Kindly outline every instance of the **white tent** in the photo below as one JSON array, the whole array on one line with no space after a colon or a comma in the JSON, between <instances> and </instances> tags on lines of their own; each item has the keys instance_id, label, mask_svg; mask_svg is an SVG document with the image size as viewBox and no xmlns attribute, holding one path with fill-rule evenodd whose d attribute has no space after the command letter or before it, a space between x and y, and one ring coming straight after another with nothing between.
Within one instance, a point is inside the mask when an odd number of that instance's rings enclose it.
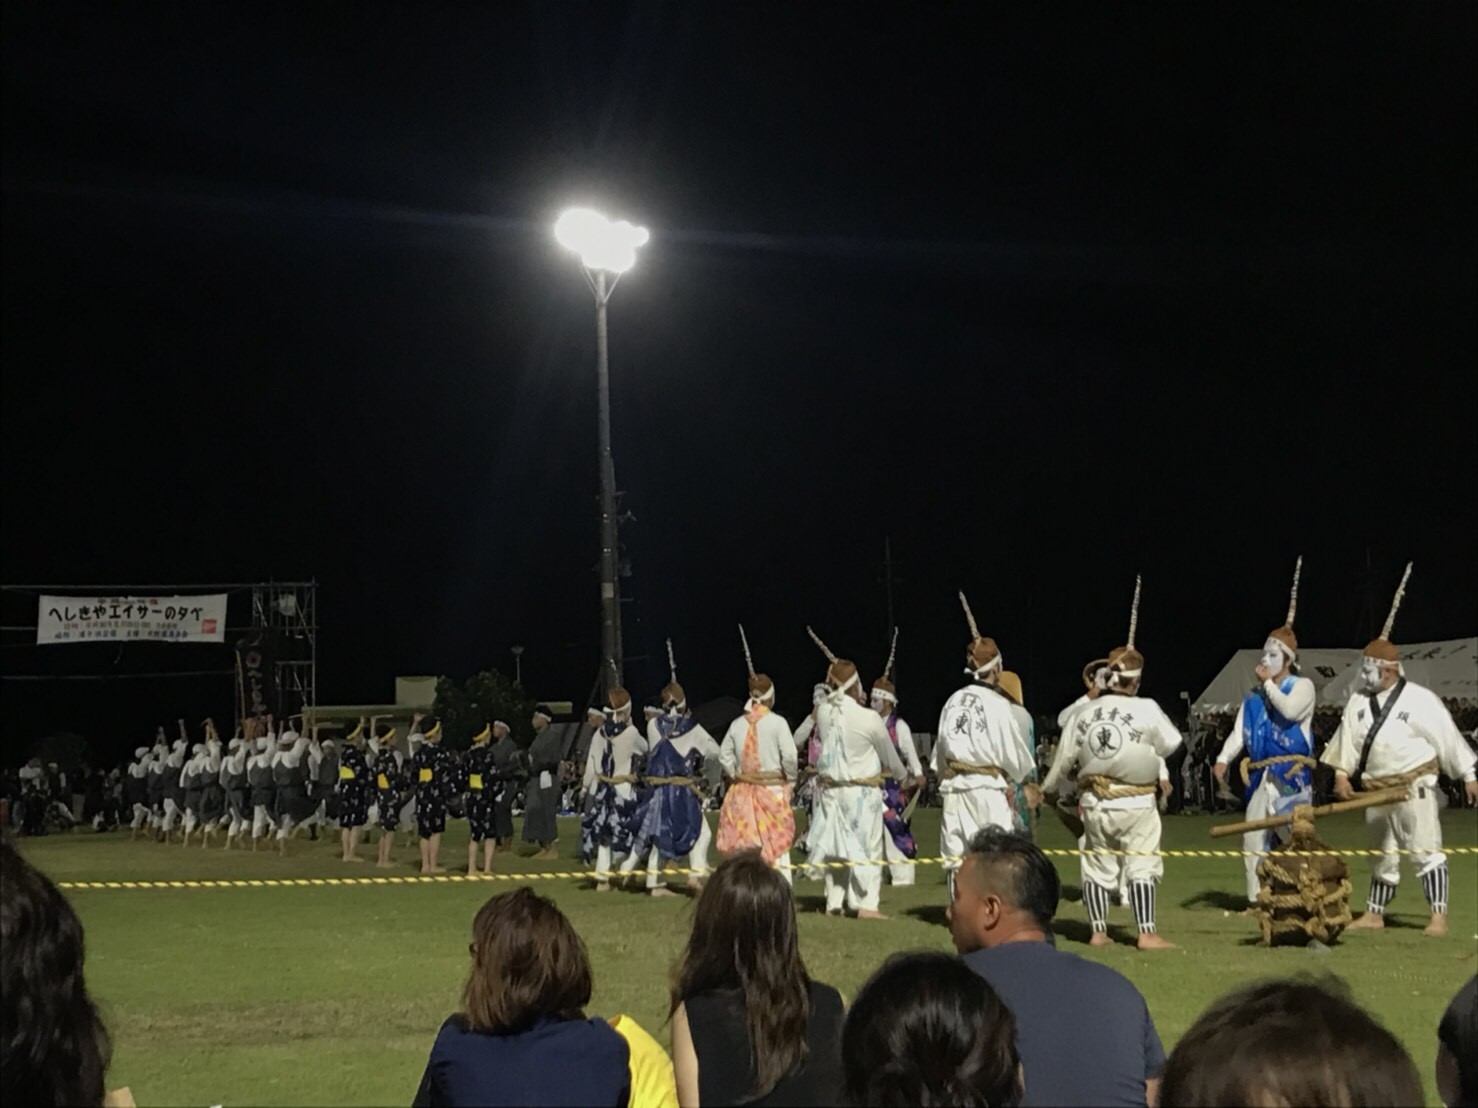
<instances>
[{"instance_id":1,"label":"white tent","mask_svg":"<svg viewBox=\"0 0 1478 1108\"><path fill-rule=\"evenodd\" d=\"M1399 647L1404 670L1409 679L1433 690L1443 699L1469 705L1478 703L1478 637ZM1319 708L1342 708L1355 686L1361 655L1361 648L1302 649L1299 655L1300 673L1315 683ZM1258 683L1255 672L1263 651L1259 648L1238 650L1191 706L1197 716L1236 712L1246 694Z\"/></svg>"}]
</instances>

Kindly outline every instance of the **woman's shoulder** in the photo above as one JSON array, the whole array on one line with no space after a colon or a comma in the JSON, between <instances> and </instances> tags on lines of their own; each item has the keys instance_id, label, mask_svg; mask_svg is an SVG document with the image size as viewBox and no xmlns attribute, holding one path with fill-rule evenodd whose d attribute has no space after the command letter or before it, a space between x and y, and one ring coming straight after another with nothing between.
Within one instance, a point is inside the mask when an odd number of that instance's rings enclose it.
<instances>
[{"instance_id":1,"label":"woman's shoulder","mask_svg":"<svg viewBox=\"0 0 1478 1108\"><path fill-rule=\"evenodd\" d=\"M840 992L832 986L814 980L809 982L808 990L813 1016L830 1017L841 1020L844 1010L844 1004Z\"/></svg>"}]
</instances>

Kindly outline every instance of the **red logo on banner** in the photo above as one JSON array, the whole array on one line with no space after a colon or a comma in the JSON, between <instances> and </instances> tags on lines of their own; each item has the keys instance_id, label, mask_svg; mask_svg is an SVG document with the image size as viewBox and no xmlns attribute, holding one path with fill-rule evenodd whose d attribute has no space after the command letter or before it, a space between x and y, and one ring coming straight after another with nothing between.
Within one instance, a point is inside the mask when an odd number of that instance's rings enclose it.
<instances>
[{"instance_id":1,"label":"red logo on banner","mask_svg":"<svg viewBox=\"0 0 1478 1108\"><path fill-rule=\"evenodd\" d=\"M202 621L202 633L207 634L215 633L217 621L213 619L207 619Z\"/></svg>"}]
</instances>

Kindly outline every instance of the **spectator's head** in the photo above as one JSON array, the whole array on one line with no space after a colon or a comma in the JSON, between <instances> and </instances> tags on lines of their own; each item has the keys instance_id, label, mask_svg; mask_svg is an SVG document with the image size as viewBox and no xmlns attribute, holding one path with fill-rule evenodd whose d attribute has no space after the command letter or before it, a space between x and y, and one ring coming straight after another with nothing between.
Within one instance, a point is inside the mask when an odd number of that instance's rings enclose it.
<instances>
[{"instance_id":1,"label":"spectator's head","mask_svg":"<svg viewBox=\"0 0 1478 1108\"><path fill-rule=\"evenodd\" d=\"M463 1013L474 1030L508 1034L523 1032L542 1020L580 1020L592 993L592 976L586 948L568 920L551 901L526 886L488 899L474 919L471 949L472 964L463 994Z\"/></svg>"},{"instance_id":2,"label":"spectator's head","mask_svg":"<svg viewBox=\"0 0 1478 1108\"><path fill-rule=\"evenodd\" d=\"M0 843L0 1052L0 1094L7 1104L50 1105L101 1105L105 1093L104 1080L110 1054L110 1041L87 991L83 977L84 941L81 924L66 899L46 877L33 868L7 843Z\"/></svg>"},{"instance_id":3,"label":"spectator's head","mask_svg":"<svg viewBox=\"0 0 1478 1108\"><path fill-rule=\"evenodd\" d=\"M1293 1105L1321 1108L1422 1104L1423 1090L1414 1062L1394 1036L1342 994L1339 986L1286 980L1255 984L1216 1000L1177 1043L1164 1068L1159 1097L1161 1108L1186 1108L1235 1104L1270 1108Z\"/></svg>"},{"instance_id":4,"label":"spectator's head","mask_svg":"<svg viewBox=\"0 0 1478 1108\"><path fill-rule=\"evenodd\" d=\"M1019 1104L1022 1093L1022 1072L1015 1044L1015 1018L988 983L958 959L940 952L893 955L864 985L847 1016L842 1036L842 1058L846 1100L855 1105L916 1106L956 1105L994 1108Z\"/></svg>"},{"instance_id":5,"label":"spectator's head","mask_svg":"<svg viewBox=\"0 0 1478 1108\"><path fill-rule=\"evenodd\" d=\"M697 902L690 938L673 975L671 1010L693 997L721 990L739 990L743 996L757 1082L753 1097L766 1095L804 1060L809 1009L809 979L800 956L792 891L781 875L754 850L730 856L713 873Z\"/></svg>"},{"instance_id":6,"label":"spectator's head","mask_svg":"<svg viewBox=\"0 0 1478 1108\"><path fill-rule=\"evenodd\" d=\"M1029 839L991 826L974 835L955 881L955 896L949 910L951 933L958 951L963 954L1007 942L1046 938L1060 899L1060 880L1051 862Z\"/></svg>"},{"instance_id":7,"label":"spectator's head","mask_svg":"<svg viewBox=\"0 0 1478 1108\"><path fill-rule=\"evenodd\" d=\"M1436 1078L1439 1095L1449 1108L1478 1108L1478 976L1475 976L1461 989L1444 1014L1438 1029L1439 1046L1436 1067Z\"/></svg>"}]
</instances>

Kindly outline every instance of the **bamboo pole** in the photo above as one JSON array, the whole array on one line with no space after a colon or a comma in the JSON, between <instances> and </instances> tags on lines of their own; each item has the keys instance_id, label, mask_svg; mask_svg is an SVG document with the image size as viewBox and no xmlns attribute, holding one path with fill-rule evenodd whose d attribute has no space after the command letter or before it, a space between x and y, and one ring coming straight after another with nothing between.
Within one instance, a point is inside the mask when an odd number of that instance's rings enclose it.
<instances>
[{"instance_id":1,"label":"bamboo pole","mask_svg":"<svg viewBox=\"0 0 1478 1108\"><path fill-rule=\"evenodd\" d=\"M1336 802L1309 809L1309 814L1315 817L1398 802L1409 798L1409 788L1404 786L1359 795L1352 800ZM1294 821L1294 813L1287 814L1213 827L1210 833L1212 837L1221 837L1253 831L1289 825Z\"/></svg>"}]
</instances>

